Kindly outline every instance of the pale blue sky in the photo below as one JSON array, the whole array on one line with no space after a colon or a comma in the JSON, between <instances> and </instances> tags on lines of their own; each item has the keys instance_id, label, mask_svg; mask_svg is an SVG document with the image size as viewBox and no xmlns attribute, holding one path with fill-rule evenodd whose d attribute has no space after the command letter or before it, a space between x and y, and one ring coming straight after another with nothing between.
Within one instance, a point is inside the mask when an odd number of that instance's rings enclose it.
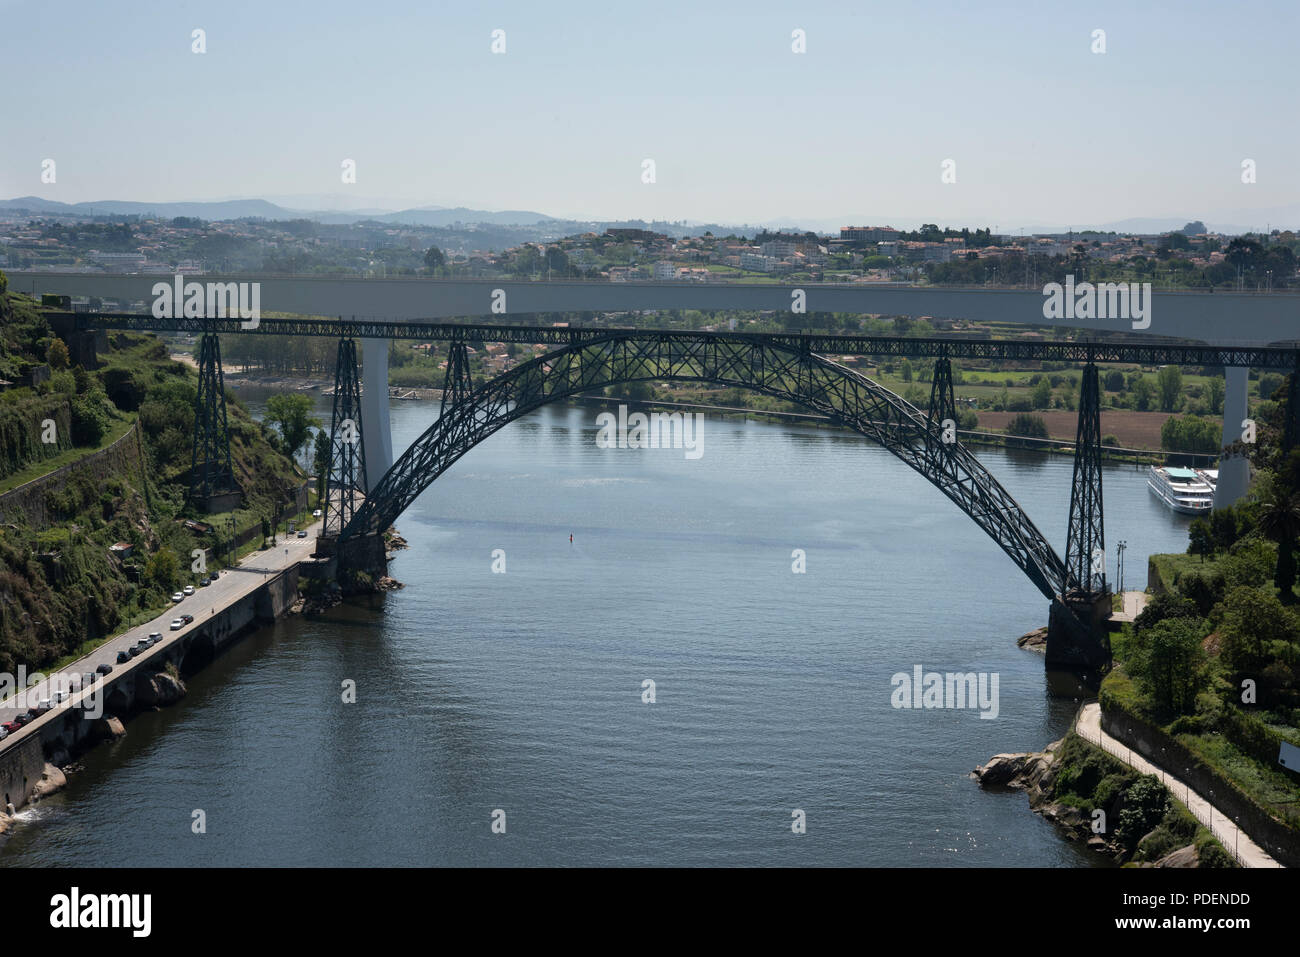
<instances>
[{"instance_id":1,"label":"pale blue sky","mask_svg":"<svg viewBox=\"0 0 1300 957\"><path fill-rule=\"evenodd\" d=\"M0 199L31 194L64 201L122 199L157 201L338 192L405 203L529 209L572 217L761 221L784 217L867 219L913 218L960 224L1063 224L1170 215L1241 220L1242 211L1282 210L1300 226L1300 94L1294 72L1300 3L1148 3L843 3L634 3L244 2L0 0L0 63L5 119L0 144ZM340 184L340 162L357 161L357 185ZM1242 159L1258 162L1258 183L1241 184ZM191 29L207 32L207 54L191 54ZM507 54L490 53L491 30L506 30ZM44 158L57 160L57 184L39 181ZM956 160L957 184L940 183L940 163ZM793 29L806 30L807 54L791 53ZM657 183L640 182L644 158L656 160ZM1105 29L1107 53L1091 53L1091 32Z\"/></svg>"}]
</instances>

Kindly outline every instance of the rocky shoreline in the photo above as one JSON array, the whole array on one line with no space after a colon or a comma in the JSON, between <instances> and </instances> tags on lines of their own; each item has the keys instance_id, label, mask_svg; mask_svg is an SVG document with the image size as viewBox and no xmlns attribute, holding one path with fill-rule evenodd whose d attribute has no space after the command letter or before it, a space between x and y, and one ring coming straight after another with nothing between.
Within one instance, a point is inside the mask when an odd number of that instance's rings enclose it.
<instances>
[{"instance_id":1,"label":"rocky shoreline","mask_svg":"<svg viewBox=\"0 0 1300 957\"><path fill-rule=\"evenodd\" d=\"M1155 828L1130 848L1117 837L1114 829L1105 827L1105 834L1095 833L1093 814L1073 804L1057 800L1057 780L1061 770L1060 756L1067 740L1063 738L1050 744L1042 752L1004 753L995 755L985 764L977 766L972 775L984 790L1023 790L1027 795L1031 809L1061 829L1068 840L1085 844L1091 850L1108 857L1116 864L1150 868L1202 866L1195 842L1182 845L1150 861L1133 861L1135 854L1155 833ZM1112 799L1101 819L1119 822L1125 805L1122 791Z\"/></svg>"},{"instance_id":2,"label":"rocky shoreline","mask_svg":"<svg viewBox=\"0 0 1300 957\"><path fill-rule=\"evenodd\" d=\"M186 696L188 690L183 680L170 670L139 674L136 679L134 704L126 718L145 711L158 711L179 701ZM82 769L80 764L75 763L74 755L61 749L52 753L44 764L41 777L34 787L25 805L29 807L67 787L68 776ZM105 741L116 741L126 734L123 717L107 714L93 720L90 735L84 740L84 745L73 749L79 754ZM14 806L0 809L0 836L11 828L16 814Z\"/></svg>"}]
</instances>

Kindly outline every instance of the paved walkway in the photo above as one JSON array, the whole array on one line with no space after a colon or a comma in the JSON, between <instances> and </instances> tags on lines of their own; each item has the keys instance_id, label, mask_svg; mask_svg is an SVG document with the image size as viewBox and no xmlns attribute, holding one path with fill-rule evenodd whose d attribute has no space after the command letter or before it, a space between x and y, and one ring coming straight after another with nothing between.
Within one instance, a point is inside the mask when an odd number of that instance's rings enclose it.
<instances>
[{"instance_id":1,"label":"paved walkway","mask_svg":"<svg viewBox=\"0 0 1300 957\"><path fill-rule=\"evenodd\" d=\"M1145 607L1150 597L1143 591L1126 591L1122 593L1123 605L1123 610L1112 612L1111 621L1133 622Z\"/></svg>"},{"instance_id":2,"label":"paved walkway","mask_svg":"<svg viewBox=\"0 0 1300 957\"><path fill-rule=\"evenodd\" d=\"M1243 867L1278 868L1282 866L1264 851L1221 810L1214 807L1198 793L1190 791L1189 785L1147 761L1144 757L1101 729L1101 713L1099 703L1093 702L1083 706L1075 730L1083 737L1134 769L1158 777L1180 801L1186 804L1197 819L1207 826L1228 852L1236 857Z\"/></svg>"}]
</instances>

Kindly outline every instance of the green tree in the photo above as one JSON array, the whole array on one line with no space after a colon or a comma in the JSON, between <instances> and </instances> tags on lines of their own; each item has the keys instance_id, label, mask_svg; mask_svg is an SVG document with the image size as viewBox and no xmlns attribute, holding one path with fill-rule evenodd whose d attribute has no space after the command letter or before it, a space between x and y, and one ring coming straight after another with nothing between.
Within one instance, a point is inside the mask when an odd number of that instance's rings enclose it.
<instances>
[{"instance_id":1,"label":"green tree","mask_svg":"<svg viewBox=\"0 0 1300 957\"><path fill-rule=\"evenodd\" d=\"M71 431L73 444L80 446L98 446L109 426L109 418L104 406L107 401L102 392L97 392L73 396L70 403L71 409Z\"/></svg>"},{"instance_id":2,"label":"green tree","mask_svg":"<svg viewBox=\"0 0 1300 957\"><path fill-rule=\"evenodd\" d=\"M70 364L69 352L66 345L61 339L55 338L50 343L46 351L47 362L53 370L63 370L68 368Z\"/></svg>"},{"instance_id":3,"label":"green tree","mask_svg":"<svg viewBox=\"0 0 1300 957\"><path fill-rule=\"evenodd\" d=\"M1161 411L1168 412L1177 412L1181 404L1182 382L1182 374L1180 369L1173 365L1168 365L1161 368L1157 375L1157 387Z\"/></svg>"},{"instance_id":4,"label":"green tree","mask_svg":"<svg viewBox=\"0 0 1300 957\"><path fill-rule=\"evenodd\" d=\"M1196 518L1191 524L1189 530L1189 537L1188 554L1200 556L1203 563L1205 556L1214 554L1214 542L1209 523L1203 518Z\"/></svg>"},{"instance_id":5,"label":"green tree","mask_svg":"<svg viewBox=\"0 0 1300 957\"><path fill-rule=\"evenodd\" d=\"M1190 710L1206 679L1205 654L1201 642L1207 632L1207 625L1202 619L1172 618L1160 622L1142 633L1141 640L1131 660L1134 670L1155 704L1164 714L1181 714Z\"/></svg>"},{"instance_id":6,"label":"green tree","mask_svg":"<svg viewBox=\"0 0 1300 957\"><path fill-rule=\"evenodd\" d=\"M1261 499L1258 521L1260 532L1270 540L1278 544L1278 555L1274 581L1284 603L1293 605L1296 601L1294 590L1297 574L1295 551L1296 542L1300 539L1300 494L1275 479Z\"/></svg>"},{"instance_id":7,"label":"green tree","mask_svg":"<svg viewBox=\"0 0 1300 957\"><path fill-rule=\"evenodd\" d=\"M1211 376L1207 381L1205 396L1210 413L1218 415L1222 413L1225 394L1225 380L1219 376Z\"/></svg>"},{"instance_id":8,"label":"green tree","mask_svg":"<svg viewBox=\"0 0 1300 957\"><path fill-rule=\"evenodd\" d=\"M1130 848L1135 847L1142 838L1160 824L1170 808L1170 795L1165 786L1153 775L1142 775L1125 792L1122 808L1117 821L1116 834Z\"/></svg>"},{"instance_id":9,"label":"green tree","mask_svg":"<svg viewBox=\"0 0 1300 957\"><path fill-rule=\"evenodd\" d=\"M1155 394L1155 388L1145 376L1139 375L1131 388L1134 401L1134 408L1138 411L1149 411Z\"/></svg>"},{"instance_id":10,"label":"green tree","mask_svg":"<svg viewBox=\"0 0 1300 957\"><path fill-rule=\"evenodd\" d=\"M1030 397L1033 409L1044 409L1049 408L1051 404L1052 392L1050 381L1045 377L1038 380L1036 385L1032 388Z\"/></svg>"},{"instance_id":11,"label":"green tree","mask_svg":"<svg viewBox=\"0 0 1300 957\"><path fill-rule=\"evenodd\" d=\"M180 566L176 553L169 548L163 546L148 559L144 571L145 580L163 592L170 593L174 591L180 580Z\"/></svg>"},{"instance_id":12,"label":"green tree","mask_svg":"<svg viewBox=\"0 0 1300 957\"><path fill-rule=\"evenodd\" d=\"M313 456L313 465L317 478L317 496L323 498L330 464L331 449L329 436L325 430L321 429L315 433Z\"/></svg>"},{"instance_id":13,"label":"green tree","mask_svg":"<svg viewBox=\"0 0 1300 957\"><path fill-rule=\"evenodd\" d=\"M1007 426L1007 432L1011 435L1046 439L1050 436L1044 420L1041 416L1025 413L1018 413Z\"/></svg>"},{"instance_id":14,"label":"green tree","mask_svg":"<svg viewBox=\"0 0 1300 957\"><path fill-rule=\"evenodd\" d=\"M1220 655L1225 664L1237 673L1261 669L1267 662L1267 650L1270 643L1277 641L1294 641L1300 625L1295 614L1282 605L1276 597L1265 590L1240 585L1230 590L1215 611L1219 621L1218 629L1222 643Z\"/></svg>"},{"instance_id":15,"label":"green tree","mask_svg":"<svg viewBox=\"0 0 1300 957\"><path fill-rule=\"evenodd\" d=\"M431 270L435 270L446 266L446 257L442 250L435 246L431 246L426 252L424 256L424 265Z\"/></svg>"},{"instance_id":16,"label":"green tree","mask_svg":"<svg viewBox=\"0 0 1300 957\"><path fill-rule=\"evenodd\" d=\"M318 428L321 424L312 414L312 401L310 397L297 393L275 394L266 401L266 419L277 427L280 433L284 450L290 458L294 458L307 440L312 428Z\"/></svg>"}]
</instances>

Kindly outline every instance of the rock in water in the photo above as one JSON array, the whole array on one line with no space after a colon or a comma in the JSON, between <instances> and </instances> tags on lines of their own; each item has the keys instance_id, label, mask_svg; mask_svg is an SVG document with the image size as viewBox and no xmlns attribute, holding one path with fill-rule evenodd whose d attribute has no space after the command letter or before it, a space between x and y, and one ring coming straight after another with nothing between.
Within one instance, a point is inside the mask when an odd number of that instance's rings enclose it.
<instances>
[{"instance_id":1,"label":"rock in water","mask_svg":"<svg viewBox=\"0 0 1300 957\"><path fill-rule=\"evenodd\" d=\"M1017 645L1024 649L1041 653L1045 653L1046 649L1048 628L1042 627L1022 635L1017 641Z\"/></svg>"},{"instance_id":2,"label":"rock in water","mask_svg":"<svg viewBox=\"0 0 1300 957\"><path fill-rule=\"evenodd\" d=\"M66 787L67 779L63 772L52 764L46 763L41 777L33 789L30 801L35 802L48 795L56 792Z\"/></svg>"},{"instance_id":3,"label":"rock in water","mask_svg":"<svg viewBox=\"0 0 1300 957\"><path fill-rule=\"evenodd\" d=\"M106 716L93 721L90 734L91 740L96 742L104 740L117 739L125 735L125 729L120 719L112 716Z\"/></svg>"},{"instance_id":4,"label":"rock in water","mask_svg":"<svg viewBox=\"0 0 1300 957\"><path fill-rule=\"evenodd\" d=\"M174 703L184 697L187 691L183 682L164 672L150 674L142 674L137 678L136 697L137 704L146 707L166 706Z\"/></svg>"}]
</instances>

